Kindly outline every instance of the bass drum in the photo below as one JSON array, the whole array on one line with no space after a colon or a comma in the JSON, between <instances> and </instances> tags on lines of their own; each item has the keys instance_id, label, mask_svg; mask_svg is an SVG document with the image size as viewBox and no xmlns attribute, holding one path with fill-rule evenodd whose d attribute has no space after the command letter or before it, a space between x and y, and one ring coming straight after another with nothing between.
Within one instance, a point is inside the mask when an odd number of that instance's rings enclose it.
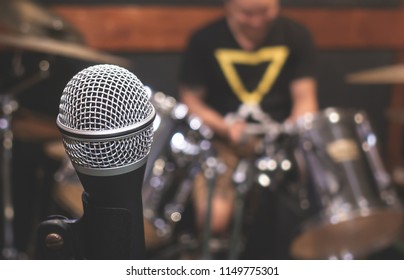
<instances>
[{"instance_id":1,"label":"bass drum","mask_svg":"<svg viewBox=\"0 0 404 280\"><path fill-rule=\"evenodd\" d=\"M291 252L294 257L301 259L337 259L365 257L371 253L386 247L396 240L402 227L403 215L400 201L391 185L390 178L384 168L376 147L377 139L372 130L366 115L362 112L329 108L317 114L309 114L297 121L299 152L302 157L309 179L304 185L306 196L300 200L300 204L309 215L303 224L301 232L293 241L291 245Z\"/></svg>"}]
</instances>

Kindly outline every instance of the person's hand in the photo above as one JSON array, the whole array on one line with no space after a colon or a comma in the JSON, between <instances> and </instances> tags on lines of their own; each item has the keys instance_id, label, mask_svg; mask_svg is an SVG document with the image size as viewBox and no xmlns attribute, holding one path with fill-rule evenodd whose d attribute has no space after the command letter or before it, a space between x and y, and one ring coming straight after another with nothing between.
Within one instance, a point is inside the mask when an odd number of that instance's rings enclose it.
<instances>
[{"instance_id":1,"label":"person's hand","mask_svg":"<svg viewBox=\"0 0 404 280\"><path fill-rule=\"evenodd\" d=\"M228 135L229 140L231 145L238 156L243 157L250 157L255 155L257 151L257 148L261 142L260 139L247 134L246 131L247 123L243 121L237 121L229 126Z\"/></svg>"},{"instance_id":2,"label":"person's hand","mask_svg":"<svg viewBox=\"0 0 404 280\"><path fill-rule=\"evenodd\" d=\"M231 143L237 145L242 143L245 139L245 132L246 124L244 121L238 120L232 123L233 124L228 125L228 130L227 135Z\"/></svg>"}]
</instances>

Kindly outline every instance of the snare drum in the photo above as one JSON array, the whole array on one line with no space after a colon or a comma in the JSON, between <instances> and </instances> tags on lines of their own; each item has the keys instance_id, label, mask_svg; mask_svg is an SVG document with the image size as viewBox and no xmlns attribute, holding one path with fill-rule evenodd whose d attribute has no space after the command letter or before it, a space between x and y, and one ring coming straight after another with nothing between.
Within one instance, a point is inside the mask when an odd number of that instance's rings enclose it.
<instances>
[{"instance_id":1,"label":"snare drum","mask_svg":"<svg viewBox=\"0 0 404 280\"><path fill-rule=\"evenodd\" d=\"M298 133L299 151L304 158L305 166L309 179L304 184L307 196L301 198L300 205L305 212L309 213L309 218L304 221L301 232L293 241L291 245L291 252L294 257L306 259L352 258L362 257L391 244L397 237L402 226L403 214L400 201L390 183L390 178L384 168L377 150L377 138L371 127L366 115L362 112L329 108L317 114L307 115L297 121Z\"/></svg>"}]
</instances>

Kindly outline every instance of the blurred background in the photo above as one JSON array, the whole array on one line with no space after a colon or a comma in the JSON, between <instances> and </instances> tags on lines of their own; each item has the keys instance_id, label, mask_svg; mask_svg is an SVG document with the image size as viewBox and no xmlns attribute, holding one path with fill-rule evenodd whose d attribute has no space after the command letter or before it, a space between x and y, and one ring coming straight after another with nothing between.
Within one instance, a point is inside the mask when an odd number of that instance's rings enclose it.
<instances>
[{"instance_id":1,"label":"blurred background","mask_svg":"<svg viewBox=\"0 0 404 280\"><path fill-rule=\"evenodd\" d=\"M88 66L101 63L114 63L124 66L136 74L143 83L155 91L177 98L177 86L180 57L189 36L193 30L222 15L221 0L55 0L30 1L26 0L0 0L0 90L4 119L12 121L12 148L10 153L10 143L5 140L2 149L3 206L4 210L2 237L3 243L7 243L9 221L14 235L13 242L21 258L30 257L34 241L36 225L47 216L61 211L65 214L77 213L69 203L59 201L68 199L54 196L55 176L65 158L57 143L60 139L55 123L60 97L64 87L73 75ZM404 61L404 0L282 0L283 13L306 26L312 32L318 53L318 95L321 108L334 107L365 110L378 137L381 157L399 192L404 186L403 156L404 96L404 68L399 67ZM375 258L404 258L399 241L392 251L379 251ZM7 192L7 178L10 170L3 166L11 166L11 194ZM10 200L14 209L14 216L7 212ZM386 67L384 71L373 73L380 67ZM2 121L2 129L6 131L7 125Z\"/></svg>"}]
</instances>

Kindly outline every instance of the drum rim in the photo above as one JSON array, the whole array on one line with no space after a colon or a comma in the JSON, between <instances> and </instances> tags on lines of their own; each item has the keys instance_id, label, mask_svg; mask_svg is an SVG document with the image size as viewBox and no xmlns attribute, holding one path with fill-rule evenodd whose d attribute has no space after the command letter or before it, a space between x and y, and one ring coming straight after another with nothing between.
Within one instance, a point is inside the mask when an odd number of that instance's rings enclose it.
<instances>
[{"instance_id":1,"label":"drum rim","mask_svg":"<svg viewBox=\"0 0 404 280\"><path fill-rule=\"evenodd\" d=\"M369 120L367 113L363 110L359 110L351 108L329 107L319 111L307 113L300 117L296 119L296 126L299 131L304 131L311 130L313 124L320 122L330 117L333 113L337 113L340 117L341 120L351 119L359 124ZM358 114L362 117L360 121L356 121L355 118ZM330 119L329 122L333 122Z\"/></svg>"},{"instance_id":2,"label":"drum rim","mask_svg":"<svg viewBox=\"0 0 404 280\"><path fill-rule=\"evenodd\" d=\"M308 259L317 259L326 257L319 254L309 256L296 248L303 239L316 231L318 231L330 226L336 226L362 219L370 218L379 214L392 215L397 221L401 221L397 225L397 229L395 233L390 235L387 241L385 240L380 244L378 243L373 245L366 249L361 249L351 253L355 256L361 256L367 252L371 252L384 247L397 239L400 233L400 228L402 228L404 224L404 213L402 207L395 208L384 206L369 208L366 214L361 214L360 208L349 212L346 216L346 218L341 220L336 223L331 223L331 215L325 215L323 211L308 220L302 224L300 233L296 234L291 243L290 248L291 254L297 258Z\"/></svg>"}]
</instances>

